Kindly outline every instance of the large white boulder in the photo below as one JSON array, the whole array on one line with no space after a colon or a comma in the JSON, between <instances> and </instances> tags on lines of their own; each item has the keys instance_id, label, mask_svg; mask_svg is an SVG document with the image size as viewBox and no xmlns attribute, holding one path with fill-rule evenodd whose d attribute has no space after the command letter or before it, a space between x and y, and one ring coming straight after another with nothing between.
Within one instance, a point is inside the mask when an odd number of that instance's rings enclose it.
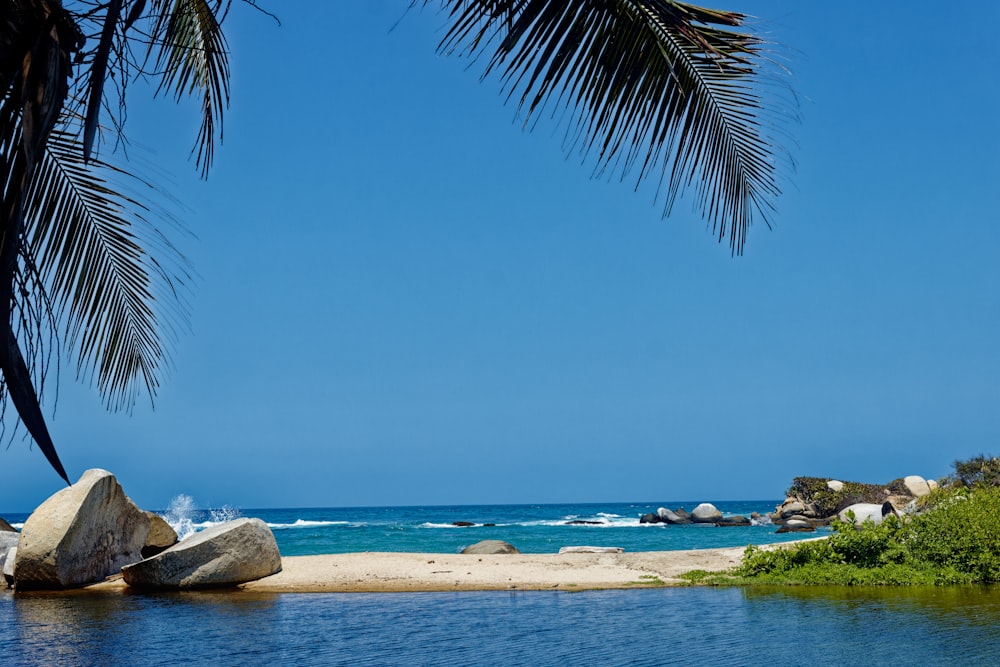
<instances>
[{"instance_id":1,"label":"large white boulder","mask_svg":"<svg viewBox=\"0 0 1000 667\"><path fill-rule=\"evenodd\" d=\"M882 523L883 517L883 505L868 503L858 503L841 510L838 514L838 518L842 521L848 523L852 523L847 513L852 511L854 516L853 525L861 526L867 519L876 524Z\"/></svg>"},{"instance_id":2,"label":"large white boulder","mask_svg":"<svg viewBox=\"0 0 1000 667\"><path fill-rule=\"evenodd\" d=\"M191 535L169 548L150 558L123 568L122 572L125 580L130 586L142 588L201 588L231 586L265 577L281 570L281 559L273 533L262 520L254 518L242 518L216 525Z\"/></svg>"},{"instance_id":3,"label":"large white boulder","mask_svg":"<svg viewBox=\"0 0 1000 667\"><path fill-rule=\"evenodd\" d=\"M701 503L691 511L691 516L692 520L697 523L713 523L723 518L721 512L712 503Z\"/></svg>"},{"instance_id":4,"label":"large white boulder","mask_svg":"<svg viewBox=\"0 0 1000 667\"><path fill-rule=\"evenodd\" d=\"M827 486L830 490L835 492L839 492L843 489L844 485L843 481L837 480L831 480L833 479L827 481Z\"/></svg>"},{"instance_id":5,"label":"large white boulder","mask_svg":"<svg viewBox=\"0 0 1000 667\"><path fill-rule=\"evenodd\" d=\"M52 495L31 514L22 527L13 573L16 589L61 589L94 583L119 572L123 566L138 561L149 531L149 521L143 512L126 496L114 475L105 470L92 469L85 472L76 483Z\"/></svg>"},{"instance_id":6,"label":"large white boulder","mask_svg":"<svg viewBox=\"0 0 1000 667\"><path fill-rule=\"evenodd\" d=\"M916 475L912 475L904 478L903 483L906 488L911 495L918 498L927 495L931 492L931 488L925 479Z\"/></svg>"}]
</instances>

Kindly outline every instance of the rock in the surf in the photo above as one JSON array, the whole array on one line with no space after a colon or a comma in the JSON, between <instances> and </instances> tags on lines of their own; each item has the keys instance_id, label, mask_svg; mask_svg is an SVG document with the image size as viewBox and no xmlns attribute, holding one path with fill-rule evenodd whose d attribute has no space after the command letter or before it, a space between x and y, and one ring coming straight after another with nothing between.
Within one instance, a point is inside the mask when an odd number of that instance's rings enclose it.
<instances>
[{"instance_id":1,"label":"rock in the surf","mask_svg":"<svg viewBox=\"0 0 1000 667\"><path fill-rule=\"evenodd\" d=\"M675 511L660 506L657 511L657 515L661 522L671 524L687 524L692 522L690 516L681 508Z\"/></svg>"},{"instance_id":2,"label":"rock in the surf","mask_svg":"<svg viewBox=\"0 0 1000 667\"><path fill-rule=\"evenodd\" d=\"M520 553L518 549L509 543L501 540L484 540L466 547L462 550L462 554L490 555L501 554L516 554Z\"/></svg>"},{"instance_id":3,"label":"rock in the surf","mask_svg":"<svg viewBox=\"0 0 1000 667\"><path fill-rule=\"evenodd\" d=\"M141 551L149 531L149 519L125 494L115 477L106 470L92 469L85 472L76 483L50 496L26 520L22 529L13 573L16 589L61 589L94 583L119 572L122 567L141 559Z\"/></svg>"},{"instance_id":4,"label":"rock in the surf","mask_svg":"<svg viewBox=\"0 0 1000 667\"><path fill-rule=\"evenodd\" d=\"M722 517L714 523L715 525L721 527L732 527L751 526L751 520L742 515L734 515L727 517Z\"/></svg>"},{"instance_id":5,"label":"rock in the surf","mask_svg":"<svg viewBox=\"0 0 1000 667\"><path fill-rule=\"evenodd\" d=\"M813 532L816 530L814 524L804 517L800 516L795 516L786 520L783 525L780 526L776 533L801 532Z\"/></svg>"},{"instance_id":6,"label":"rock in the surf","mask_svg":"<svg viewBox=\"0 0 1000 667\"><path fill-rule=\"evenodd\" d=\"M651 513L647 513L640 516L639 522L640 524L655 523L659 523L661 522L660 518L658 514Z\"/></svg>"},{"instance_id":7,"label":"rock in the surf","mask_svg":"<svg viewBox=\"0 0 1000 667\"><path fill-rule=\"evenodd\" d=\"M16 529L9 523L4 519L0 516L0 532L16 532Z\"/></svg>"},{"instance_id":8,"label":"rock in the surf","mask_svg":"<svg viewBox=\"0 0 1000 667\"><path fill-rule=\"evenodd\" d=\"M122 572L126 583L133 587L183 589L232 586L265 577L281 570L281 559L273 533L264 522L256 518L242 518L213 526L187 537L173 546L150 558L123 568Z\"/></svg>"},{"instance_id":9,"label":"rock in the surf","mask_svg":"<svg viewBox=\"0 0 1000 667\"><path fill-rule=\"evenodd\" d=\"M712 503L701 503L691 511L691 519L697 523L715 523L722 519L722 513Z\"/></svg>"}]
</instances>

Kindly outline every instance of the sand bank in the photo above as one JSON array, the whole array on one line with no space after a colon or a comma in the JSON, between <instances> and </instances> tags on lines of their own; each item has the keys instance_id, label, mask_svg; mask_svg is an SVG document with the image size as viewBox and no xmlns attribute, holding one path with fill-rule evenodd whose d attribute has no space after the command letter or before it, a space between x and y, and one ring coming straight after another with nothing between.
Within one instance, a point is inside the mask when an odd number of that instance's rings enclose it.
<instances>
[{"instance_id":1,"label":"sand bank","mask_svg":"<svg viewBox=\"0 0 1000 667\"><path fill-rule=\"evenodd\" d=\"M283 571L243 586L246 591L267 592L392 592L502 590L579 590L671 585L683 583L678 576L692 570L722 571L738 565L745 549L741 547L702 550L608 554L575 553L569 554L476 555L401 553L365 553L288 557L282 559Z\"/></svg>"},{"instance_id":2,"label":"sand bank","mask_svg":"<svg viewBox=\"0 0 1000 667\"><path fill-rule=\"evenodd\" d=\"M325 555L282 557L282 572L241 586L244 591L263 593L353 592L417 592L511 590L554 590L623 589L684 584L680 575L693 570L720 572L737 566L741 562L745 547L694 550L623 553L592 553L481 555L371 552ZM94 592L124 590L127 586L119 575L113 579L78 590ZM766 545L761 548L782 548L796 542Z\"/></svg>"}]
</instances>

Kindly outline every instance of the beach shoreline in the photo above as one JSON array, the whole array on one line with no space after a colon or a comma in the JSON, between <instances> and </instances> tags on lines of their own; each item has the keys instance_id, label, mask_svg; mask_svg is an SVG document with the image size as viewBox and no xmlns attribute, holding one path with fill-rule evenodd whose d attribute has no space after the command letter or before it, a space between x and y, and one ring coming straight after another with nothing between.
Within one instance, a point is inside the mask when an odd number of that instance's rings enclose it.
<instances>
[{"instance_id":1,"label":"beach shoreline","mask_svg":"<svg viewBox=\"0 0 1000 667\"><path fill-rule=\"evenodd\" d=\"M239 586L240 590L253 593L414 592L529 590L553 590L572 591L641 588L686 585L680 575L695 570L721 572L736 567L741 562L745 546L706 549L620 553L504 554L492 555L392 552L372 552L282 557L282 570L276 574ZM128 589L119 576L81 590L98 592ZM763 546L774 549L788 543Z\"/></svg>"}]
</instances>

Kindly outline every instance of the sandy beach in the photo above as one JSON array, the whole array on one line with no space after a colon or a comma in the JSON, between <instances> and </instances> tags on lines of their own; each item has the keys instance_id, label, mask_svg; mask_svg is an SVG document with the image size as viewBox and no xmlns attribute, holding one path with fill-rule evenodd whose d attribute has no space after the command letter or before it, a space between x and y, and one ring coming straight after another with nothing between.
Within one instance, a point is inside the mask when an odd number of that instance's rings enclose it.
<instances>
[{"instance_id":1,"label":"sandy beach","mask_svg":"<svg viewBox=\"0 0 1000 667\"><path fill-rule=\"evenodd\" d=\"M745 547L694 550L623 553L586 553L477 555L426 553L376 552L283 557L281 572L240 586L244 591L266 593L355 592L423 592L497 590L567 590L620 589L685 584L679 575L694 570L723 571L739 565ZM110 591L128 588L120 576L77 590L84 591Z\"/></svg>"},{"instance_id":2,"label":"sandy beach","mask_svg":"<svg viewBox=\"0 0 1000 667\"><path fill-rule=\"evenodd\" d=\"M244 590L262 592L395 592L497 590L579 590L671 585L683 583L679 575L692 570L722 571L737 566L745 548L733 548L659 552L484 555L400 553L369 553L284 557L282 572L242 586Z\"/></svg>"}]
</instances>

